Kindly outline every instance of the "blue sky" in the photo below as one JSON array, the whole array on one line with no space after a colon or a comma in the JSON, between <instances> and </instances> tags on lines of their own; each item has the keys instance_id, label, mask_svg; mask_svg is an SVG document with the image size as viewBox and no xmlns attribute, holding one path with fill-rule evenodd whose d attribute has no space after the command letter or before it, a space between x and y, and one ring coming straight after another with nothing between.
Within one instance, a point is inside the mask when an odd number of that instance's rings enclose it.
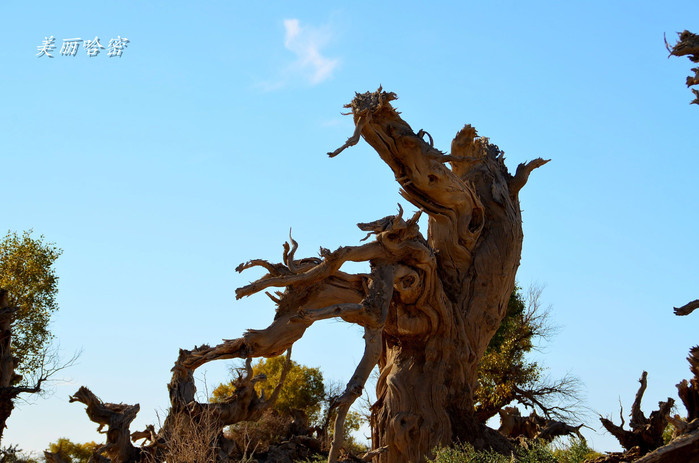
<instances>
[{"instance_id":1,"label":"blue sky","mask_svg":"<svg viewBox=\"0 0 699 463\"><path fill-rule=\"evenodd\" d=\"M393 213L400 198L390 171L364 142L331 160L324 154L340 146L353 131L351 119L340 114L355 92L383 87L398 94L396 105L413 128L429 130L439 148L447 150L454 134L467 122L505 151L509 167L538 156L553 160L535 172L521 195L525 240L518 280L523 287L538 282L560 332L537 357L554 377L570 372L584 381L588 407L601 415L617 417L619 397L628 411L643 369L650 371L645 410L676 392L675 384L689 375L685 356L696 342L697 319L673 317L671 307L699 297L696 172L699 166L696 132L699 112L683 82L692 64L687 59L669 58L662 39L684 29L699 31L694 2L435 2L333 3L321 2L3 2L0 6L1 157L4 189L0 230L32 229L65 250L58 262L61 310L53 318L53 331L66 354L82 348L82 356L50 398L20 405L9 421L4 441L37 452L62 435L77 441L101 440L80 405L67 403L67 396L85 384L104 400L142 405L134 430L155 421L167 406L166 386L178 349L239 336L245 329L265 327L273 317L272 303L263 295L235 302L234 289L261 275L254 270L235 274L237 264L255 257L278 261L290 227L300 244L298 255L315 255L318 248L356 244L364 235L354 225ZM347 381L362 353L361 331L338 321L315 325L294 350L294 360L323 369L327 378ZM63 38L93 39L97 35L106 50L91 59L81 47L76 57L59 55ZM231 364L220 363L198 373L210 388L227 378ZM609 434L586 432L595 447L606 451L617 447ZM53 59L35 56L45 36L57 37ZM121 57L106 56L110 38L130 39ZM586 424L600 428L593 413Z\"/></svg>"}]
</instances>

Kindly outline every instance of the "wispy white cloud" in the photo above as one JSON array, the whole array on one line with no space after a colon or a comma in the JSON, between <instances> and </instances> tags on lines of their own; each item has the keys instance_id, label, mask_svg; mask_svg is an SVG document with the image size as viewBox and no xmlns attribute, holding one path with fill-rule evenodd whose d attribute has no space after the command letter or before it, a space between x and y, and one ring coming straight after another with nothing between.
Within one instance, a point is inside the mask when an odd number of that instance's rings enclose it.
<instances>
[{"instance_id":1,"label":"wispy white cloud","mask_svg":"<svg viewBox=\"0 0 699 463\"><path fill-rule=\"evenodd\" d=\"M339 63L339 59L326 57L321 52L321 48L326 45L331 36L330 31L326 28L316 28L309 26L302 26L298 19L284 19L285 37L284 44L287 49L296 55L296 59L289 68L294 72L300 73L312 86L329 79Z\"/></svg>"},{"instance_id":2,"label":"wispy white cloud","mask_svg":"<svg viewBox=\"0 0 699 463\"><path fill-rule=\"evenodd\" d=\"M321 50L325 47L332 37L332 30L327 26L315 27L301 24L300 19L292 18L283 20L284 30L284 47L295 55L295 59L290 64L286 65L274 79L256 82L255 87L264 92L276 91L292 83L301 81L311 85L317 85L330 78L340 63L340 59L325 56Z\"/></svg>"}]
</instances>

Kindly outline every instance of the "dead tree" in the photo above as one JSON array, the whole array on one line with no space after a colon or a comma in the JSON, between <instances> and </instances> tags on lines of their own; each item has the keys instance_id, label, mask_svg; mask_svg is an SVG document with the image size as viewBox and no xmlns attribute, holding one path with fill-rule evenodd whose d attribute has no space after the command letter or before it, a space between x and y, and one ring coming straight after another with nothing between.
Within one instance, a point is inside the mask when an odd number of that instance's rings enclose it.
<instances>
[{"instance_id":1,"label":"dead tree","mask_svg":"<svg viewBox=\"0 0 699 463\"><path fill-rule=\"evenodd\" d=\"M518 194L533 170L549 162L540 158L518 166L514 176L507 171L503 152L468 125L457 133L448 155L434 148L431 136L421 129L416 134L391 105L397 95L380 90L357 95L349 105L356 128L352 138L329 156L334 157L363 137L394 172L402 196L419 209L411 218L404 218L401 206L397 214L357 226L375 240L358 246L341 247L334 251L321 248L319 257L295 259L297 244L292 238L284 246L282 264L256 259L238 267L238 272L257 265L269 272L258 280L235 291L238 299L272 288L285 288L274 293L265 292L277 305L274 321L265 329L247 331L243 336L212 347L204 346L180 353L169 388L172 410L147 450L133 451L123 430L112 433L119 438L102 449L116 463L140 462L146 453L161 462L163 450L178 437L177 417L186 416L194 429L201 429L202 416L210 416L217 431L227 424L254 419L271 403L256 394L249 374L229 402L202 405L194 400L193 370L210 361L235 358L246 359L250 373L250 358L276 356L289 349L315 321L337 317L364 328L365 352L344 392L331 404L336 410L334 437L328 459L335 463L344 444L343 425L350 405L360 396L372 369L378 364L380 372L371 418L373 450L368 457L382 463L421 462L435 447L459 440L473 443L477 447L495 446L505 450L510 445L500 434L485 427L475 416L473 394L476 383L478 363L505 315L521 254L523 234ZM339 269L346 262L369 262L370 274L348 274ZM225 443L219 435L207 444L220 450L213 460L226 460ZM429 216L427 238L419 232L418 219L423 212ZM138 433L131 438L147 437L152 433Z\"/></svg>"},{"instance_id":2,"label":"dead tree","mask_svg":"<svg viewBox=\"0 0 699 463\"><path fill-rule=\"evenodd\" d=\"M686 420L682 419L677 415L669 417L669 421L675 428L673 439L667 444L650 453L637 461L641 463L672 463L676 462L699 463L699 345L691 349L688 359L693 376L689 381L683 380L677 385L679 396L688 411Z\"/></svg>"},{"instance_id":3,"label":"dead tree","mask_svg":"<svg viewBox=\"0 0 699 463\"><path fill-rule=\"evenodd\" d=\"M669 416L675 401L669 398L667 402L660 402L659 410L652 413L649 420L645 417L640 409L641 400L646 387L647 375L644 371L640 380L641 384L632 408L630 424L632 431L624 430L623 409L621 418L622 422L621 426L617 426L607 419L601 418L603 426L618 439L621 445L627 450L623 453L612 453L594 460L595 463L611 463L623 461L636 461L644 463L673 463L678 462L699 463L699 345L690 349L688 360L693 377L689 380L682 380L677 386L679 396L687 411L687 419L681 419L679 415ZM673 309L676 315L686 316L699 306L698 301L693 301L682 307ZM668 423L674 425L674 434L672 439L667 445L663 445L663 433Z\"/></svg>"},{"instance_id":4,"label":"dead tree","mask_svg":"<svg viewBox=\"0 0 699 463\"><path fill-rule=\"evenodd\" d=\"M520 258L523 234L518 195L532 171L549 161L539 159L519 165L513 176L506 170L503 152L468 125L458 132L447 155L434 147L430 134L421 130L415 133L390 104L397 96L381 90L356 95L349 106L356 128L352 138L329 156L333 157L364 138L391 168L401 188L401 195L420 210L412 218L405 220L402 213L358 226L376 239L364 245L342 247L332 252L321 248L320 257L295 260L296 242L285 245L283 264L253 259L238 270L262 265L269 274L235 292L239 298L272 288L285 288L273 294L267 293L278 306L274 322L266 329L249 331L242 336L211 348L195 349L184 363L192 369L215 359L275 356L291 346L314 321L336 317L364 327L365 352L343 395L334 404L338 409L335 437L329 460L334 461L343 442L342 422L351 403L360 395L371 369L378 363L380 372L371 420L373 448L387 448L375 458L381 463L420 461L439 445L447 445L457 439L482 447L497 444L496 432L491 434L475 419L473 397L479 361L505 314ZM339 270L346 261L371 263L370 275L350 275ZM417 220L422 211L429 216L427 238L419 232Z\"/></svg>"},{"instance_id":5,"label":"dead tree","mask_svg":"<svg viewBox=\"0 0 699 463\"><path fill-rule=\"evenodd\" d=\"M103 455L115 463L140 461L142 449L138 449L131 444L129 427L140 409L138 404L133 405L104 403L86 387L81 387L68 401L73 402L80 402L86 405L88 417L94 422L99 424L98 433L106 426L107 443L94 452L98 455Z\"/></svg>"},{"instance_id":6,"label":"dead tree","mask_svg":"<svg viewBox=\"0 0 699 463\"><path fill-rule=\"evenodd\" d=\"M627 452L632 451L641 456L664 445L663 433L668 423L668 418L675 401L671 398L659 403L659 409L652 412L648 419L641 409L641 401L647 386L647 372L644 371L639 381L640 386L632 406L629 425L631 430L624 430L623 408L620 414L622 423L619 427L610 420L605 418L599 418L605 429L613 435Z\"/></svg>"},{"instance_id":7,"label":"dead tree","mask_svg":"<svg viewBox=\"0 0 699 463\"><path fill-rule=\"evenodd\" d=\"M688 417L685 421L678 416L669 416L675 401L670 398L665 402L659 402L659 410L652 412L650 418L646 418L640 408L641 400L646 387L647 372L644 372L640 380L641 384L632 408L630 425L632 429L628 431L623 429L624 423L623 414L621 427L604 418L600 418L604 427L615 436L625 450L623 454L612 454L596 459L597 463L610 463L618 461L636 461L646 463L671 463L678 462L699 463L699 419L696 415L699 411L699 346L691 349L689 358L690 368L694 376L690 381L684 380L677 385L680 398L688 411ZM672 441L664 446L663 433L668 423L675 427L675 434Z\"/></svg>"},{"instance_id":8,"label":"dead tree","mask_svg":"<svg viewBox=\"0 0 699 463\"><path fill-rule=\"evenodd\" d=\"M669 418L671 424L676 428L672 441L663 447L651 453L639 461L646 463L669 463L679 461L684 461L690 463L699 463L699 346L695 346L690 349L687 359L690 365L690 370L693 376L690 380L682 380L677 386L679 396L687 412L687 417L684 421L677 415ZM674 313L681 316L688 315L699 306L699 300L695 300L679 308L675 308Z\"/></svg>"},{"instance_id":9,"label":"dead tree","mask_svg":"<svg viewBox=\"0 0 699 463\"><path fill-rule=\"evenodd\" d=\"M266 380L264 375L253 376L250 357L246 362L245 371L235 383L235 391L231 397L216 403L200 403L195 400L196 390L192 369L183 365L182 360L190 355L189 351L182 350L174 367L169 388L171 407L162 427L157 433L152 425L142 431L130 432L130 426L140 408L138 404L132 405L104 403L87 388L82 387L70 398L70 402L79 402L85 404L88 418L99 425L98 432L106 432L106 443L95 451L91 461L95 463L156 463L161 462L178 463L231 461L236 451L234 443L223 436L222 430L226 426L243 421L256 421L276 401L290 366L290 351L287 352L287 361L282 371L280 381L269 398L258 395L254 388L255 383ZM144 445L137 447L131 443L144 439Z\"/></svg>"},{"instance_id":10,"label":"dead tree","mask_svg":"<svg viewBox=\"0 0 699 463\"><path fill-rule=\"evenodd\" d=\"M673 438L668 444L648 454L638 461L645 463L667 463L678 462L699 463L699 345L690 349L688 360L693 377L689 380L682 380L677 386L679 396L687 411L687 418L683 419L678 416L668 417L669 421L675 428ZM675 315L687 315L699 306L699 299L675 309Z\"/></svg>"},{"instance_id":11,"label":"dead tree","mask_svg":"<svg viewBox=\"0 0 699 463\"><path fill-rule=\"evenodd\" d=\"M627 451L622 454L611 454L594 460L595 463L611 463L619 461L635 461L645 463L672 463L676 462L699 463L699 345L691 349L688 359L693 376L691 380L684 380L677 384L679 396L688 411L688 417L685 421L676 414L673 418L669 414L674 401L660 402L660 409L652 414L648 421L640 410L640 401L645 390L647 372L642 373L641 386L637 394L632 411L630 424L634 432L625 431L621 427L614 426L609 420L601 419L603 424L619 441ZM693 63L699 62L699 36L686 30L679 34L679 40L671 49L666 39L666 46L671 56L688 56ZM681 316L687 316L699 307L699 299L690 302L681 307L674 307L674 314ZM674 439L666 445L662 445L662 432L668 422L675 427ZM696 76L688 76L686 82L688 87L699 85L699 68L692 68ZM696 97L691 103L699 105L699 91L692 89ZM653 444L650 448L647 444Z\"/></svg>"},{"instance_id":12,"label":"dead tree","mask_svg":"<svg viewBox=\"0 0 699 463\"><path fill-rule=\"evenodd\" d=\"M680 39L671 49L666 40L666 46L671 56L687 56L694 63L699 63L699 36L686 30L678 34ZM686 80L687 87L699 85L699 67L690 69L696 74L693 76L688 76ZM695 96L695 98L690 104L699 104L699 90L691 89Z\"/></svg>"}]
</instances>

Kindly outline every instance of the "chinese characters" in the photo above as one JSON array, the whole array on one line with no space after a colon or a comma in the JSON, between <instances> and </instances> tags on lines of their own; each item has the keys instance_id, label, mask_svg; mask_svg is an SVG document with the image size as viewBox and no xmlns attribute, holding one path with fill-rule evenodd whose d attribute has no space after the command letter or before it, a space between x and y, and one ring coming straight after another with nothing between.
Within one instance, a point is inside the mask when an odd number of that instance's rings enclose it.
<instances>
[{"instance_id":1,"label":"chinese characters","mask_svg":"<svg viewBox=\"0 0 699 463\"><path fill-rule=\"evenodd\" d=\"M105 47L101 44L98 35L92 40L84 40L81 38L71 38L63 39L59 54L63 56L71 56L75 57L78 53L81 45L83 45L83 49L88 57L93 57L98 56ZM121 57L125 49L128 45L130 41L124 37L119 36L110 39L106 48L108 58ZM38 57L46 56L50 58L54 58L53 52L56 48L56 38L52 35L44 38L41 45L37 46L38 53L35 55Z\"/></svg>"}]
</instances>

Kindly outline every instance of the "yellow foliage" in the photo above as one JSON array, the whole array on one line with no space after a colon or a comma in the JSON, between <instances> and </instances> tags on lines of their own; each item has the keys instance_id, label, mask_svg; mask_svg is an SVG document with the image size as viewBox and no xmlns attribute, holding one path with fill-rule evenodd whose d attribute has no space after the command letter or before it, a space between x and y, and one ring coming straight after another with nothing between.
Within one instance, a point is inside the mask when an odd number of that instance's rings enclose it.
<instances>
[{"instance_id":1,"label":"yellow foliage","mask_svg":"<svg viewBox=\"0 0 699 463\"><path fill-rule=\"evenodd\" d=\"M49 444L48 451L59 455L62 459L68 463L87 463L95 450L101 446L95 442L79 443L75 443L66 438L60 438L54 443Z\"/></svg>"},{"instance_id":2,"label":"yellow foliage","mask_svg":"<svg viewBox=\"0 0 699 463\"><path fill-rule=\"evenodd\" d=\"M287 414L293 409L300 409L304 411L310 422L316 421L319 417L322 402L324 398L324 387L322 374L318 368L307 367L292 361L283 387L273 408L283 414ZM253 364L253 376L265 374L268 380L259 382L255 386L259 395L264 389L265 397L270 397L280 378L283 367L286 360L284 356L262 359ZM234 382L220 384L212 393L212 402L221 401L235 392Z\"/></svg>"},{"instance_id":3,"label":"yellow foliage","mask_svg":"<svg viewBox=\"0 0 699 463\"><path fill-rule=\"evenodd\" d=\"M51 313L57 310L56 296L58 279L52 266L62 251L52 243L45 243L43 236L32 238L30 230L20 235L15 232L10 232L0 240L0 287L8 291L10 305L19 308L13 328L12 350L14 356L18 358L18 363L15 369L20 374L26 374L41 367L45 359L43 354L52 337L48 329Z\"/></svg>"}]
</instances>

